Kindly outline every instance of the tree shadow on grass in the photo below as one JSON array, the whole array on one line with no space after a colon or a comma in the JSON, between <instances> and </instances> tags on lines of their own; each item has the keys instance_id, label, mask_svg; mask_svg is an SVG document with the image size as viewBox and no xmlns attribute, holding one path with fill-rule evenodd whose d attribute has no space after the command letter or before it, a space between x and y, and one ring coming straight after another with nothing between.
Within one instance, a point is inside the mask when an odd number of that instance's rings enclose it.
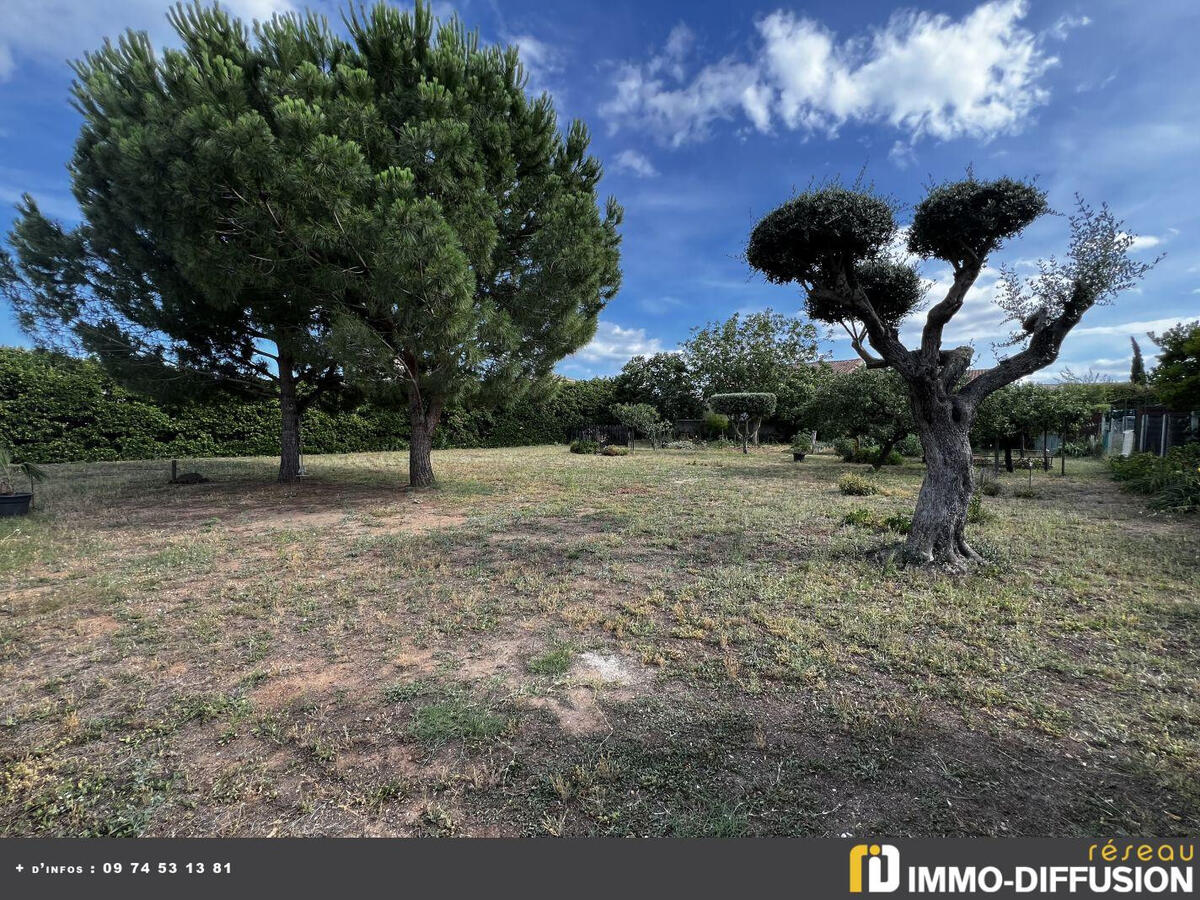
<instances>
[{"instance_id":1,"label":"tree shadow on grass","mask_svg":"<svg viewBox=\"0 0 1200 900\"><path fill-rule=\"evenodd\" d=\"M1107 836L1117 834L1193 835L1200 826L1200 803L1195 792L1184 795L1149 772L1059 742L1016 733L1004 735L931 720L896 721L864 709L861 716L838 717L797 700L793 703L742 701L740 710L707 711L689 702L617 704L606 710L614 731L601 739L549 741L554 751L531 764L547 786L524 797L491 795L484 802L507 806L524 832L535 833L544 820L562 817L566 834L717 836L889 834L899 836Z\"/></svg>"}]
</instances>

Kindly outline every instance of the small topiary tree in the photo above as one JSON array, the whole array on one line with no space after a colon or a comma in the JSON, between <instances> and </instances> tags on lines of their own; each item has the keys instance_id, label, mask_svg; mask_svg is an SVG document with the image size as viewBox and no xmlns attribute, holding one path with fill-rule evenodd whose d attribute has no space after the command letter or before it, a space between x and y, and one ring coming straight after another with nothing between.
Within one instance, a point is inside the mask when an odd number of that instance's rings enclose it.
<instances>
[{"instance_id":1,"label":"small topiary tree","mask_svg":"<svg viewBox=\"0 0 1200 900\"><path fill-rule=\"evenodd\" d=\"M892 368L904 380L927 466L905 551L906 560L961 570L979 557L964 539L969 503L974 488L969 433L979 406L990 394L1054 362L1066 336L1092 306L1107 303L1134 284L1150 267L1129 258L1133 237L1105 206L1097 211L1080 201L1070 221L1071 236L1065 260L1042 260L1034 277L1024 281L1007 272L998 301L1014 325L1011 344L1021 347L969 382L964 379L975 355L972 346L943 347L944 328L960 310L992 253L1048 210L1045 195L1037 186L1006 178L982 182L969 173L965 180L932 186L917 207L908 234L907 251L920 258L940 260L950 265L954 277L946 295L928 309L918 346L909 349L900 339L900 325L920 304L926 289L915 269L889 252L898 232L893 203L861 185L823 184L802 192L762 219L751 233L746 260L774 283L798 283L804 290L808 314L815 320L842 326L869 368Z\"/></svg>"},{"instance_id":2,"label":"small topiary tree","mask_svg":"<svg viewBox=\"0 0 1200 900\"><path fill-rule=\"evenodd\" d=\"M715 394L709 398L709 406L714 412L727 416L737 431L738 436L743 439L748 439L757 446L759 432L763 419L772 415L776 409L777 399L774 393L743 392ZM747 417L744 427L741 419L743 412Z\"/></svg>"},{"instance_id":3,"label":"small topiary tree","mask_svg":"<svg viewBox=\"0 0 1200 900\"><path fill-rule=\"evenodd\" d=\"M634 435L637 431L647 435L649 430L659 419L659 414L654 406L644 403L617 403L612 406L610 410L615 419L629 430L628 440L629 446L632 450Z\"/></svg>"}]
</instances>

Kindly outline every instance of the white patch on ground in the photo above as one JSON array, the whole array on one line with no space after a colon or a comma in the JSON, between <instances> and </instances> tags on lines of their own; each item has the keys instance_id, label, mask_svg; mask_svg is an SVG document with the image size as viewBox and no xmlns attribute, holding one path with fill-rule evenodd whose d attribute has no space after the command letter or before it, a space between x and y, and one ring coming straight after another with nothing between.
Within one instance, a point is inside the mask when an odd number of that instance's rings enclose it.
<instances>
[{"instance_id":1,"label":"white patch on ground","mask_svg":"<svg viewBox=\"0 0 1200 900\"><path fill-rule=\"evenodd\" d=\"M584 680L599 681L608 684L618 684L627 685L639 680L639 673L635 672L629 662L616 655L598 653L588 651L580 654L573 674Z\"/></svg>"}]
</instances>

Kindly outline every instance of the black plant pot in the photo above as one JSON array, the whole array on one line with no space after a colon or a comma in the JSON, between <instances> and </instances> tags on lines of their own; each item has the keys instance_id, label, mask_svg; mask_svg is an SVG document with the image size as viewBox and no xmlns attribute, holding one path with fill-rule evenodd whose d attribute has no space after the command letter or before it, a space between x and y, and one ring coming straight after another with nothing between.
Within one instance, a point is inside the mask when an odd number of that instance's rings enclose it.
<instances>
[{"instance_id":1,"label":"black plant pot","mask_svg":"<svg viewBox=\"0 0 1200 900\"><path fill-rule=\"evenodd\" d=\"M0 495L0 517L10 516L25 515L30 512L33 494L26 492Z\"/></svg>"},{"instance_id":2,"label":"black plant pot","mask_svg":"<svg viewBox=\"0 0 1200 900\"><path fill-rule=\"evenodd\" d=\"M793 452L793 457L794 461L802 461L805 457L806 454L802 452Z\"/></svg>"}]
</instances>

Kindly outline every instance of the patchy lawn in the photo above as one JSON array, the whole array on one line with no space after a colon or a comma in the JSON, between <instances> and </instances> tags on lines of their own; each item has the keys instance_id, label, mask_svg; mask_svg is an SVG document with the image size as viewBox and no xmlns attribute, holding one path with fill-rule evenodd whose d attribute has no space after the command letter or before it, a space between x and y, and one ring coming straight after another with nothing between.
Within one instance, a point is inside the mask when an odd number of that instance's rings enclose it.
<instances>
[{"instance_id":1,"label":"patchy lawn","mask_svg":"<svg viewBox=\"0 0 1200 900\"><path fill-rule=\"evenodd\" d=\"M270 459L201 461L211 484L168 486L165 462L55 466L36 516L0 523L0 830L4 835L492 835L1193 834L1200 830L1200 529L1194 521L1147 514L1139 498L1122 495L1095 463L1070 461L1068 477L1035 473L1030 497L1025 473L1001 477L1002 495L988 498L972 539L991 564L969 580L894 569L870 552L900 538L881 523L911 509L922 472L916 464L882 472L876 496L843 497L835 483L851 467L817 455L797 464L775 447L755 453L664 451L609 458L545 448L436 452L440 490L410 497L399 490L406 459L388 454L309 458L310 481L277 487Z\"/></svg>"}]
</instances>

